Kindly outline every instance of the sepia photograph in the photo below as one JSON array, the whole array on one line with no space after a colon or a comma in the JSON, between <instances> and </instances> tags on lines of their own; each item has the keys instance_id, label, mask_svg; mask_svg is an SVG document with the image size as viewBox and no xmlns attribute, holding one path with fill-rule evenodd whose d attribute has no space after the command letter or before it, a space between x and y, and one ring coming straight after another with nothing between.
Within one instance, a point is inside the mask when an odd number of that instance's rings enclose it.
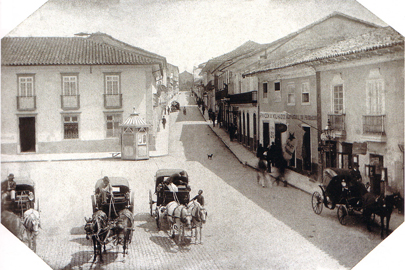
<instances>
[{"instance_id":1,"label":"sepia photograph","mask_svg":"<svg viewBox=\"0 0 405 270\"><path fill-rule=\"evenodd\" d=\"M1 62L1 192L0 269L186 269L269 269L360 270L402 268L405 241L404 214L404 47L405 21L404 4L396 0L8 0L0 0Z\"/></svg>"}]
</instances>

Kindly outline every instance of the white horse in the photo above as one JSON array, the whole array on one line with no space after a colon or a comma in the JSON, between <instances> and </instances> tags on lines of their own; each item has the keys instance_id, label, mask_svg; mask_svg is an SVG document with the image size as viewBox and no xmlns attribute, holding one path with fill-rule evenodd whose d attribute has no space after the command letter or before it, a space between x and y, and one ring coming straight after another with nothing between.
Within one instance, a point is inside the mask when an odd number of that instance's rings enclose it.
<instances>
[{"instance_id":1,"label":"white horse","mask_svg":"<svg viewBox=\"0 0 405 270\"><path fill-rule=\"evenodd\" d=\"M15 214L9 211L2 212L1 217L1 223L11 232L19 239L27 245L31 249L36 253L36 237L39 233L40 221L40 216L38 210L30 209L25 211L22 218Z\"/></svg>"},{"instance_id":2,"label":"white horse","mask_svg":"<svg viewBox=\"0 0 405 270\"><path fill-rule=\"evenodd\" d=\"M173 238L175 237L175 231L179 231L179 243L183 243L185 225L189 229L191 229L191 222L192 218L191 215L186 206L178 204L177 202L173 201L169 203L168 203L166 207L167 214L167 218L170 228L169 232L169 236Z\"/></svg>"},{"instance_id":3,"label":"white horse","mask_svg":"<svg viewBox=\"0 0 405 270\"><path fill-rule=\"evenodd\" d=\"M28 245L35 253L36 251L36 238L39 232L40 224L40 215L38 211L34 209L30 209L26 210L23 215L23 224L26 229L26 235L28 243Z\"/></svg>"},{"instance_id":4,"label":"white horse","mask_svg":"<svg viewBox=\"0 0 405 270\"><path fill-rule=\"evenodd\" d=\"M187 206L192 217L192 228L191 235L193 238L193 232L194 230L195 244L202 244L202 228L203 224L205 224L207 217L207 212L203 206L201 206L201 204L195 200L189 202L188 206Z\"/></svg>"}]
</instances>

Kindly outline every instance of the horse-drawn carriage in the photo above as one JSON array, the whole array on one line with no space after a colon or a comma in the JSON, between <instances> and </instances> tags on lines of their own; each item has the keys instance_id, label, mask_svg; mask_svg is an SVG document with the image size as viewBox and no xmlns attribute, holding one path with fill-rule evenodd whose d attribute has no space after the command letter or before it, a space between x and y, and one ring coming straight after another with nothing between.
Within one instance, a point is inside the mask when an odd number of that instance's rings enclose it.
<instances>
[{"instance_id":1,"label":"horse-drawn carriage","mask_svg":"<svg viewBox=\"0 0 405 270\"><path fill-rule=\"evenodd\" d=\"M93 263L99 254L102 262L101 250L101 246L104 245L104 253L106 249L105 245L111 242L115 245L121 244L123 247L123 256L125 257L127 246L131 242L134 222L133 212L134 208L134 194L131 190L127 179L122 177L106 177L96 181L94 194L91 195L92 207L93 213L92 217L86 220L85 230L87 239L92 238L94 249L94 256Z\"/></svg>"},{"instance_id":2,"label":"horse-drawn carriage","mask_svg":"<svg viewBox=\"0 0 405 270\"><path fill-rule=\"evenodd\" d=\"M323 205L327 208L333 210L337 205L337 214L339 222L343 225L346 225L348 216L353 215L362 215L366 220L368 229L370 230L371 216L379 215L381 218L381 235L383 238L384 218L387 218L386 229L388 234L389 221L393 208L400 208L402 198L397 194L388 195L384 194L377 195L369 192L364 184L360 181L358 174L352 170L329 168L324 170L324 184L318 185L321 189L321 193L315 191L312 196L312 207L314 212L319 215L322 211Z\"/></svg>"},{"instance_id":3,"label":"horse-drawn carriage","mask_svg":"<svg viewBox=\"0 0 405 270\"><path fill-rule=\"evenodd\" d=\"M95 185L95 191L93 195L91 195L92 204L93 212L94 214L97 210L101 210L106 213L109 219L114 219L118 216L118 212L126 208L133 212L134 204L134 191L131 192L129 184L127 179L122 177L109 177L109 182L111 189L106 195L104 203L103 200L103 194L104 182L104 178L98 180Z\"/></svg>"},{"instance_id":4,"label":"horse-drawn carriage","mask_svg":"<svg viewBox=\"0 0 405 270\"><path fill-rule=\"evenodd\" d=\"M180 105L178 101L173 101L170 106L171 113L172 112L179 111L180 109Z\"/></svg>"},{"instance_id":5,"label":"horse-drawn carriage","mask_svg":"<svg viewBox=\"0 0 405 270\"><path fill-rule=\"evenodd\" d=\"M149 191L149 195L150 215L155 217L157 226L158 230L161 228L161 222L166 214L166 207L170 202L175 201L182 205L187 205L190 199L190 191L188 175L184 170L180 169L159 169L155 175L155 184L154 193L156 196L156 200L153 200L153 195L151 190ZM174 191L171 187L171 185L174 185ZM155 209L153 209L153 205L156 203Z\"/></svg>"},{"instance_id":6,"label":"horse-drawn carriage","mask_svg":"<svg viewBox=\"0 0 405 270\"><path fill-rule=\"evenodd\" d=\"M315 191L312 196L312 207L314 212L319 215L322 211L323 205L327 208L333 210L338 204L338 218L341 224L345 224L345 218L348 213L349 212L345 210L358 211L362 208L362 195L368 192L365 187L357 178L353 171L344 169L329 168L324 170L324 184L319 185L321 193Z\"/></svg>"},{"instance_id":7,"label":"horse-drawn carriage","mask_svg":"<svg viewBox=\"0 0 405 270\"><path fill-rule=\"evenodd\" d=\"M34 181L26 177L18 177L14 178L14 174L10 174L7 180L2 181L1 186L2 193L1 196L2 224L12 232L17 237L24 242L36 253L36 237L39 232L40 223L39 204L39 200L35 193L35 185Z\"/></svg>"},{"instance_id":8,"label":"horse-drawn carriage","mask_svg":"<svg viewBox=\"0 0 405 270\"><path fill-rule=\"evenodd\" d=\"M170 228L169 231L169 236L173 238L175 237L175 231L179 231L179 243L181 243L185 235L185 229L186 227L191 230L191 236L193 236L193 231L195 231L195 244L199 240L201 244L201 236L202 224L206 222L207 212L202 204L195 200L190 201L190 190L188 174L184 170L178 169L161 169L156 172L155 179L155 190L156 200L153 200L153 195L151 190L149 193L150 215L155 217L157 228L160 230L164 218L166 217ZM153 207L156 202L156 206L154 210Z\"/></svg>"},{"instance_id":9,"label":"horse-drawn carriage","mask_svg":"<svg viewBox=\"0 0 405 270\"><path fill-rule=\"evenodd\" d=\"M7 187L8 183L8 180L2 181L1 185L2 187L2 210L8 210L16 214L21 217L26 210L31 209L39 210L39 199L35 195L35 185L34 181L29 178L19 177L14 178L15 188L10 189Z\"/></svg>"}]
</instances>

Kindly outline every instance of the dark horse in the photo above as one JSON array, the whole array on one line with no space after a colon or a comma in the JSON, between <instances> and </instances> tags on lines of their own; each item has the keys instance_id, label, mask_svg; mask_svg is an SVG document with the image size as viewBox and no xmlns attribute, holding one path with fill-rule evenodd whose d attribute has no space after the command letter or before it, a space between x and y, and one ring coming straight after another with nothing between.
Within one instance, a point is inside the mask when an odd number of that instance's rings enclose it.
<instances>
[{"instance_id":1,"label":"dark horse","mask_svg":"<svg viewBox=\"0 0 405 270\"><path fill-rule=\"evenodd\" d=\"M100 257L100 261L103 262L101 248L102 244L104 244L104 252L106 252L105 243L106 238L109 233L108 219L106 214L103 211L99 210L94 213L92 217L88 219L85 218L86 224L84 228L86 233L86 237L88 240L91 236L93 242L94 254L93 262L95 262L98 254Z\"/></svg>"},{"instance_id":2,"label":"dark horse","mask_svg":"<svg viewBox=\"0 0 405 270\"><path fill-rule=\"evenodd\" d=\"M104 248L104 252L106 252L106 249L105 245L111 240L110 237L114 239L113 243L116 245L118 244L123 245L123 256L125 257L127 246L131 241L132 235L132 228L134 220L133 215L130 210L126 209L122 209L118 214L118 218L111 223L108 223L108 218L106 214L101 210L99 210L93 214L92 218L86 219L85 217L86 223L85 227L86 235L86 239L92 238L94 250L94 256L93 261L94 263L98 254L100 257L100 261L103 262L101 248L103 244Z\"/></svg>"},{"instance_id":3,"label":"dark horse","mask_svg":"<svg viewBox=\"0 0 405 270\"><path fill-rule=\"evenodd\" d=\"M380 216L381 220L381 238L384 238L384 228L388 237L389 232L389 224L392 212L394 208L402 209L403 200L398 192L391 195L383 196L377 196L371 193L366 193L363 197L363 216L365 217L367 225L367 229L371 232L371 222L372 224L371 215L374 214ZM384 227L384 221L386 218L386 223Z\"/></svg>"},{"instance_id":4,"label":"dark horse","mask_svg":"<svg viewBox=\"0 0 405 270\"><path fill-rule=\"evenodd\" d=\"M123 257L125 258L126 251L127 247L131 242L132 238L133 228L134 218L132 212L128 209L124 209L119 212L118 217L116 221L116 224L113 229L114 233L115 236L116 234L116 243L114 244L119 244L123 246Z\"/></svg>"}]
</instances>

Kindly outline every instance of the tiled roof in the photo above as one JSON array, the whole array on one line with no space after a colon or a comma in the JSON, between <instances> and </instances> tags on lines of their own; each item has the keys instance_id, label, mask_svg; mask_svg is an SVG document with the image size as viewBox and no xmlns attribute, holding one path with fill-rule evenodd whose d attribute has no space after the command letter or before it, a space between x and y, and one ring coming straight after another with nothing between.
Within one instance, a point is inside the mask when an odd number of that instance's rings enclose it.
<instances>
[{"instance_id":1,"label":"tiled roof","mask_svg":"<svg viewBox=\"0 0 405 270\"><path fill-rule=\"evenodd\" d=\"M262 45L252 41L248 41L243 44L230 52L227 53L209 60L203 69L202 72L211 71L215 70L217 68L222 64L227 61L231 60L238 57L251 52L257 49L262 46Z\"/></svg>"},{"instance_id":2,"label":"tiled roof","mask_svg":"<svg viewBox=\"0 0 405 270\"><path fill-rule=\"evenodd\" d=\"M317 61L342 56L391 47L398 45L404 44L404 37L390 27L382 27L377 29L353 38L350 38L316 50L310 51L302 51L297 54L288 56L288 57L275 61L257 70L245 73L244 75L250 75L261 72L264 72L276 69L284 68L300 64Z\"/></svg>"},{"instance_id":3,"label":"tiled roof","mask_svg":"<svg viewBox=\"0 0 405 270\"><path fill-rule=\"evenodd\" d=\"M90 64L94 65L127 64L133 65L154 64L160 62L155 58L132 52L125 50L106 44L79 37L4 37L1 41L1 56L2 65L86 65Z\"/></svg>"}]
</instances>

